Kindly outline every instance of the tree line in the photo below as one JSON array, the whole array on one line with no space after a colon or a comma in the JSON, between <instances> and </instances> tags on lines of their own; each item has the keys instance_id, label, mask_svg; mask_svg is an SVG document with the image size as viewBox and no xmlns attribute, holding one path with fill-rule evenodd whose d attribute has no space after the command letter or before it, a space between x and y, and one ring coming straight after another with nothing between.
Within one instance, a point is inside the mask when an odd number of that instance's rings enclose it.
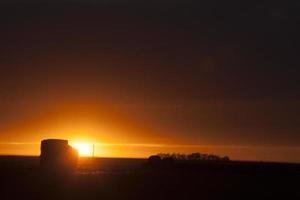
<instances>
[{"instance_id":1,"label":"tree line","mask_svg":"<svg viewBox=\"0 0 300 200\"><path fill-rule=\"evenodd\" d=\"M172 159L176 161L230 161L230 158L227 156L221 156L210 154L205 154L197 152L189 154L173 153L172 154L166 153L160 153L156 155L162 159Z\"/></svg>"}]
</instances>

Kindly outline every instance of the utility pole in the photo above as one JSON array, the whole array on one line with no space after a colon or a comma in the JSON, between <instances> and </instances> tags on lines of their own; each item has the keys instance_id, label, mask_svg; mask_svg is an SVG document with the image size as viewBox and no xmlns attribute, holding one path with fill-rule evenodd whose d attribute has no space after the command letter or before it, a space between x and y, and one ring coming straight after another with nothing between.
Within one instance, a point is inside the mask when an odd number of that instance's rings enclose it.
<instances>
[{"instance_id":1,"label":"utility pole","mask_svg":"<svg viewBox=\"0 0 300 200\"><path fill-rule=\"evenodd\" d=\"M95 149L94 143L93 145L92 156L93 157L94 157Z\"/></svg>"}]
</instances>

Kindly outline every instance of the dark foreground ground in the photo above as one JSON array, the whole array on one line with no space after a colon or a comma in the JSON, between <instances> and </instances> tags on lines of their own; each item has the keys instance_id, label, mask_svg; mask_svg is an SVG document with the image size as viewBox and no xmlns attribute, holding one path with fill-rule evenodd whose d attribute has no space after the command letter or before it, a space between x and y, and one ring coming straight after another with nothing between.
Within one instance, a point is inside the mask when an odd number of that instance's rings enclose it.
<instances>
[{"instance_id":1,"label":"dark foreground ground","mask_svg":"<svg viewBox=\"0 0 300 200\"><path fill-rule=\"evenodd\" d=\"M76 173L68 176L60 175L46 175L41 173L38 166L39 162L38 157L0 157L0 174L1 178L0 199L94 199L176 199L279 199L300 199L300 165L267 163L242 162L194 164L180 164L161 167L150 167L145 164L147 160L139 159L113 159L97 158L93 159L81 158L78 168Z\"/></svg>"}]
</instances>

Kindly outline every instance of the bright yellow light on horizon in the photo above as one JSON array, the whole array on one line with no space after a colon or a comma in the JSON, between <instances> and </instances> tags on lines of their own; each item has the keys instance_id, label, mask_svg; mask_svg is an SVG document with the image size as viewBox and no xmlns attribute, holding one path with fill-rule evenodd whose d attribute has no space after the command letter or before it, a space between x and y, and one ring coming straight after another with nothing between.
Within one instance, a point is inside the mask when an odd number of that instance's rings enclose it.
<instances>
[{"instance_id":1,"label":"bright yellow light on horizon","mask_svg":"<svg viewBox=\"0 0 300 200\"><path fill-rule=\"evenodd\" d=\"M93 145L84 143L74 143L76 144L71 144L71 146L78 150L79 156L93 156Z\"/></svg>"}]
</instances>

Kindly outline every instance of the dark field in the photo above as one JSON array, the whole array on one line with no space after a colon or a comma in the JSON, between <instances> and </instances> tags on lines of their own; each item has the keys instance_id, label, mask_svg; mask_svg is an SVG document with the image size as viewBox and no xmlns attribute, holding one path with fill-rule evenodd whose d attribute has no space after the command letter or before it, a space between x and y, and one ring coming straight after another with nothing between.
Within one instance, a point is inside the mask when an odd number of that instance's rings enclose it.
<instances>
[{"instance_id":1,"label":"dark field","mask_svg":"<svg viewBox=\"0 0 300 200\"><path fill-rule=\"evenodd\" d=\"M76 173L71 175L45 175L39 169L39 161L38 157L0 157L0 166L1 180L0 199L116 199L230 199L300 199L300 165L292 164L244 162L190 164L182 163L157 168L146 165L147 161L143 159L121 159L99 158L81 158L78 168Z\"/></svg>"}]
</instances>

